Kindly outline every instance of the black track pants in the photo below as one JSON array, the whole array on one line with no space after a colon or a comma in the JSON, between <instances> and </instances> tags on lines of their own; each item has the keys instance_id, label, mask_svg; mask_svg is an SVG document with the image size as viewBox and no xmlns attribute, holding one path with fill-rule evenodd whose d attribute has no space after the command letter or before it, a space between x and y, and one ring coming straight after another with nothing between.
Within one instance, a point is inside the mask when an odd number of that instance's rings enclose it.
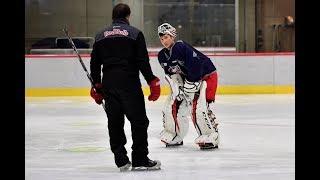
<instances>
[{"instance_id":1,"label":"black track pants","mask_svg":"<svg viewBox=\"0 0 320 180\"><path fill-rule=\"evenodd\" d=\"M111 149L114 154L115 162L118 167L122 166L128 162L127 152L125 148L126 140L126 136L124 130L124 117L125 115L131 124L132 141L133 139L132 150L132 163L139 163L147 160L148 151L147 130L149 123L146 113L144 98L141 88L137 89L123 90L116 89L110 90L106 90L106 105L108 121L108 128L109 132L110 142Z\"/></svg>"}]
</instances>

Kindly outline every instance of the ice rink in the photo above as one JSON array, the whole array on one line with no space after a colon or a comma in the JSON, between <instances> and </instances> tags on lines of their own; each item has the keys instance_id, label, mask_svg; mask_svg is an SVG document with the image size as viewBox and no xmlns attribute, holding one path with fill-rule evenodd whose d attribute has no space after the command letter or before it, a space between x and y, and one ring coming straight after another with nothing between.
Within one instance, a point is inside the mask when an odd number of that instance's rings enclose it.
<instances>
[{"instance_id":1,"label":"ice rink","mask_svg":"<svg viewBox=\"0 0 320 180\"><path fill-rule=\"evenodd\" d=\"M101 106L96 105L90 97L52 97L48 98L26 97L25 116L25 179L30 180L129 180L155 179L160 180L208 180L219 180L223 179L230 180L284 180L295 179L295 94L275 95L218 95L216 99L216 116L219 122L220 144L219 149L211 151L202 151L193 143L197 135L192 123L190 121L189 131L184 141L184 146L177 148L165 148L159 139L159 134L162 129L162 117L161 110L166 96L162 96L157 102L146 101L147 112L150 122L148 131L150 158L161 160L163 170L146 172L128 172L120 173L114 162L113 155L109 147L106 115ZM125 126L128 143L126 147L130 158L132 140L131 139L130 125L127 120Z\"/></svg>"}]
</instances>

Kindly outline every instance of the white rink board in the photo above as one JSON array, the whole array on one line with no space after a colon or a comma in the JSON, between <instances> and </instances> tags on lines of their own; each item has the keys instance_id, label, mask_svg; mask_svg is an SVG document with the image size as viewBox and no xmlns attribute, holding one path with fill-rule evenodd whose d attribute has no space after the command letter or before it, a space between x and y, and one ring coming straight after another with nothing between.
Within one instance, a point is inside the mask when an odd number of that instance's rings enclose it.
<instances>
[{"instance_id":1,"label":"white rink board","mask_svg":"<svg viewBox=\"0 0 320 180\"><path fill-rule=\"evenodd\" d=\"M295 85L295 55L263 56L255 56L210 56L214 63L218 71L219 85ZM76 57L61 57L63 58L56 57L40 57L34 58L26 57L25 62L25 84L26 88L37 88L46 87L50 88L69 87L91 87L85 73L79 61ZM167 84L164 78L164 73L155 56L151 56L150 63L154 74L160 78L162 84ZM90 57L84 57L83 60L89 72L90 70ZM140 73L140 78L143 86L148 85Z\"/></svg>"}]
</instances>

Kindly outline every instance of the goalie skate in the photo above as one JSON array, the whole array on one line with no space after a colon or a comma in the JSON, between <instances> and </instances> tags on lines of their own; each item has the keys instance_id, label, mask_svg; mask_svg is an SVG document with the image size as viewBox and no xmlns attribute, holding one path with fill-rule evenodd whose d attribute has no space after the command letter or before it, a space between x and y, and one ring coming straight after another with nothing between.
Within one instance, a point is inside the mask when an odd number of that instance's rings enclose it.
<instances>
[{"instance_id":1,"label":"goalie skate","mask_svg":"<svg viewBox=\"0 0 320 180\"><path fill-rule=\"evenodd\" d=\"M175 135L164 130L161 133L161 142L163 142L166 146L167 147L172 147L179 146L183 145L183 141L181 137L177 135Z\"/></svg>"},{"instance_id":2,"label":"goalie skate","mask_svg":"<svg viewBox=\"0 0 320 180\"><path fill-rule=\"evenodd\" d=\"M218 145L214 145L213 143L206 143L202 144L198 144L201 150L205 150L218 148Z\"/></svg>"},{"instance_id":3,"label":"goalie skate","mask_svg":"<svg viewBox=\"0 0 320 180\"><path fill-rule=\"evenodd\" d=\"M167 143L163 141L161 142L165 143L166 147L175 147L183 145L183 141L175 143L174 143L169 144L171 143Z\"/></svg>"}]
</instances>

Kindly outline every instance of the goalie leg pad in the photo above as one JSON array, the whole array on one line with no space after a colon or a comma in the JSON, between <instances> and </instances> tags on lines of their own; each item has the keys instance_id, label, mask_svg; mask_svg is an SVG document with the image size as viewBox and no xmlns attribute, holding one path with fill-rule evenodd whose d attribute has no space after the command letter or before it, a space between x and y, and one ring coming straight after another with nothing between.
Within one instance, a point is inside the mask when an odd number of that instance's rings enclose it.
<instances>
[{"instance_id":1,"label":"goalie leg pad","mask_svg":"<svg viewBox=\"0 0 320 180\"><path fill-rule=\"evenodd\" d=\"M185 101L180 101L174 100L169 96L165 104L163 111L163 126L164 130L161 132L160 137L161 141L167 144L174 144L182 142L183 138L184 138L188 131L189 123L190 116L188 116L188 112L187 105Z\"/></svg>"},{"instance_id":2,"label":"goalie leg pad","mask_svg":"<svg viewBox=\"0 0 320 180\"><path fill-rule=\"evenodd\" d=\"M195 94L194 98L192 102L192 119L197 132L199 136L199 137L195 139L195 143L200 145L202 144L211 143L215 146L218 146L219 142L219 135L217 125L211 118L208 114L208 107L206 99L206 89L207 85L205 81L203 81L199 94Z\"/></svg>"}]
</instances>

